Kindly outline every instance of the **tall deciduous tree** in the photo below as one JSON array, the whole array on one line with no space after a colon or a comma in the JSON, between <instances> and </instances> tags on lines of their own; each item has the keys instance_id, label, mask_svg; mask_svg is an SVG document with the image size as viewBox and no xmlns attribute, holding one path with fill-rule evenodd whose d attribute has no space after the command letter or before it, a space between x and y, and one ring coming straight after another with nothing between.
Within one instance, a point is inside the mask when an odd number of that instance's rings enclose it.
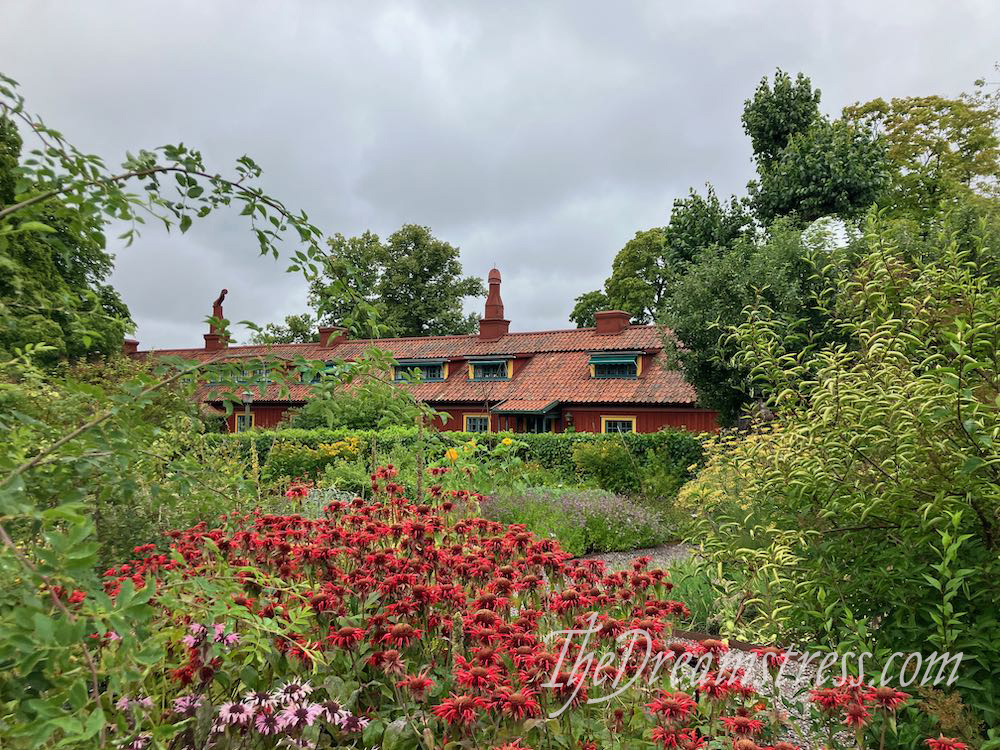
<instances>
[{"instance_id":1,"label":"tall deciduous tree","mask_svg":"<svg viewBox=\"0 0 1000 750\"><path fill-rule=\"evenodd\" d=\"M981 91L978 95L965 95L951 99L935 96L895 98L888 102L878 99L845 108L843 118L877 135L885 145L893 169L886 204L894 214L924 220L934 214L942 201L950 202L965 192L995 190L1000 175L1000 141L996 131L1000 116L996 97L983 95Z\"/></svg>"},{"instance_id":2,"label":"tall deciduous tree","mask_svg":"<svg viewBox=\"0 0 1000 750\"><path fill-rule=\"evenodd\" d=\"M890 167L883 146L873 134L841 120L831 122L822 118L816 120L804 131L793 134L778 155L759 170L760 182L750 182L749 191L759 219L766 225L781 217L790 216L805 224L821 217L833 215L847 219L857 219L881 196L888 183Z\"/></svg>"},{"instance_id":3,"label":"tall deciduous tree","mask_svg":"<svg viewBox=\"0 0 1000 750\"><path fill-rule=\"evenodd\" d=\"M753 97L745 102L742 118L743 128L751 140L755 158L761 168L767 168L780 154L795 134L803 132L820 117L819 105L821 93L819 89L814 89L809 78L800 72L793 81L787 72L777 69L772 85L766 76L761 80Z\"/></svg>"},{"instance_id":4,"label":"tall deciduous tree","mask_svg":"<svg viewBox=\"0 0 1000 750\"><path fill-rule=\"evenodd\" d=\"M118 294L106 281L112 270L113 258L106 250L102 219L84 214L56 201L47 201L21 211L7 234L0 237L0 351L9 351L31 344L44 343L51 347L46 356L50 361L118 351L124 335L132 326L128 309ZM0 118L0 209L17 201L17 195L30 191L34 186L21 178L18 169L22 140L10 119Z\"/></svg>"},{"instance_id":5,"label":"tall deciduous tree","mask_svg":"<svg viewBox=\"0 0 1000 750\"><path fill-rule=\"evenodd\" d=\"M710 184L704 196L692 190L687 197L675 199L668 226L637 232L617 254L612 264L612 274L605 282L604 291L587 292L579 297L569 318L580 327L594 325L593 313L602 309L620 309L630 312L635 323L649 323L659 318L673 285L685 272L688 265L711 248L728 246L748 228L751 220L742 203L733 199L727 203L721 202Z\"/></svg>"},{"instance_id":6,"label":"tall deciduous tree","mask_svg":"<svg viewBox=\"0 0 1000 750\"><path fill-rule=\"evenodd\" d=\"M338 234L330 242L331 251L327 261L328 273L311 285L310 300L322 322L340 323L342 319L337 287L331 287L326 278L331 270L350 270L358 294L377 310L388 334L396 336L425 336L470 333L475 330L478 319L476 314L465 315L461 309L464 297L486 295L481 277L462 276L459 249L433 235L429 227L408 223L382 241L372 232L347 239Z\"/></svg>"},{"instance_id":7,"label":"tall deciduous tree","mask_svg":"<svg viewBox=\"0 0 1000 750\"><path fill-rule=\"evenodd\" d=\"M284 323L271 323L264 326L250 336L249 343L257 345L297 343L308 343L320 341L317 322L308 312L298 315L290 315L285 317Z\"/></svg>"}]
</instances>

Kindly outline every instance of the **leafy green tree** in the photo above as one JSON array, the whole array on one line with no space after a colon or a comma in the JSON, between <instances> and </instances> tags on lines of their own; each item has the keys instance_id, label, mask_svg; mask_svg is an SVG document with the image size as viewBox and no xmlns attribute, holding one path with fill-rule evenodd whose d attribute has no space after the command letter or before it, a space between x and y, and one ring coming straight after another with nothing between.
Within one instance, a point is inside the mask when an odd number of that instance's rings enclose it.
<instances>
[{"instance_id":1,"label":"leafy green tree","mask_svg":"<svg viewBox=\"0 0 1000 750\"><path fill-rule=\"evenodd\" d=\"M894 166L884 205L897 215L924 221L937 212L941 202L951 203L963 193L995 191L1000 174L1000 140L997 135L1000 110L996 96L981 93L951 99L938 96L895 98L888 102L881 98L844 108L844 119L872 132L886 145L888 161Z\"/></svg>"},{"instance_id":2,"label":"leafy green tree","mask_svg":"<svg viewBox=\"0 0 1000 750\"><path fill-rule=\"evenodd\" d=\"M102 220L81 216L74 209L59 202L51 201L19 213L17 222L0 242L0 353L44 342L49 348L43 358L50 363L61 358L74 358L118 351L124 334L132 327L129 311L117 293L106 281L112 270L114 258L106 251ZM32 186L19 175L21 140L13 121L0 117L0 209L16 202L18 194L30 191ZM27 227L37 231L23 231Z\"/></svg>"},{"instance_id":3,"label":"leafy green tree","mask_svg":"<svg viewBox=\"0 0 1000 750\"><path fill-rule=\"evenodd\" d=\"M799 342L804 346L835 337L837 333L828 326L829 317L819 296L827 275L839 276L850 264L851 247L838 248L827 233L817 229L806 235L788 222L778 222L763 241L744 238L727 247L717 247L689 265L685 274L679 278L666 302L664 320L683 345L678 346L670 342L672 358L682 369L686 380L696 388L702 405L718 410L723 424L735 423L750 399L749 369L733 360L738 349L729 337L729 331L743 320L744 310L751 304L765 303L789 319L807 318L812 322L812 335Z\"/></svg>"},{"instance_id":4,"label":"leafy green tree","mask_svg":"<svg viewBox=\"0 0 1000 750\"><path fill-rule=\"evenodd\" d=\"M687 197L675 199L668 226L637 232L617 254L612 264L612 274L605 282L604 291L589 292L578 298L570 319L580 327L594 325L593 313L605 309L620 309L630 312L635 323L649 323L659 318L673 285L693 260L712 248L729 245L749 228L750 218L742 202L732 199L727 203L721 202L710 184L704 197L692 189Z\"/></svg>"},{"instance_id":5,"label":"leafy green tree","mask_svg":"<svg viewBox=\"0 0 1000 750\"><path fill-rule=\"evenodd\" d=\"M366 231L359 236L347 238L339 232L326 239L329 251L324 260L324 273L310 284L309 302L321 323L338 326L360 298L378 310L377 285L385 263L385 249L378 235L370 231ZM335 281L347 278L354 294L346 297L336 287Z\"/></svg>"},{"instance_id":6,"label":"leafy green tree","mask_svg":"<svg viewBox=\"0 0 1000 750\"><path fill-rule=\"evenodd\" d=\"M283 324L270 323L251 335L248 343L257 345L319 342L319 336L317 322L309 313L286 316Z\"/></svg>"},{"instance_id":7,"label":"leafy green tree","mask_svg":"<svg viewBox=\"0 0 1000 750\"><path fill-rule=\"evenodd\" d=\"M857 219L878 199L887 185L890 167L885 155L885 149L875 136L846 122L817 119L805 130L792 135L787 144L773 160L759 170L760 182L750 182L749 190L759 219L767 226L779 217L790 216L805 224L823 216L834 215L848 219Z\"/></svg>"},{"instance_id":8,"label":"leafy green tree","mask_svg":"<svg viewBox=\"0 0 1000 750\"><path fill-rule=\"evenodd\" d=\"M767 169L779 156L794 135L804 132L820 117L819 106L821 91L813 88L810 79L800 72L793 81L787 72L777 69L772 85L766 76L761 80L753 97L745 101L742 119L744 130L751 140L754 154L760 169Z\"/></svg>"},{"instance_id":9,"label":"leafy green tree","mask_svg":"<svg viewBox=\"0 0 1000 750\"><path fill-rule=\"evenodd\" d=\"M362 296L377 312L389 335L418 337L475 332L479 316L461 312L464 297L486 295L481 277L463 276L458 248L433 236L429 227L412 224L401 227L383 242L372 232L348 239L338 234L330 242L331 252L326 262L327 269L334 269L342 277L346 271L351 272L356 294ZM310 300L322 322L339 323L341 310L338 297L326 282L324 274L311 285Z\"/></svg>"},{"instance_id":10,"label":"leafy green tree","mask_svg":"<svg viewBox=\"0 0 1000 750\"><path fill-rule=\"evenodd\" d=\"M416 417L413 401L406 390L396 385L373 378L359 383L354 387L338 389L321 398L312 398L302 407L289 414L288 426L296 428L326 428L381 429L394 426L413 427Z\"/></svg>"},{"instance_id":11,"label":"leafy green tree","mask_svg":"<svg viewBox=\"0 0 1000 750\"><path fill-rule=\"evenodd\" d=\"M595 327L595 313L605 310L612 309L607 296L603 291L595 290L586 292L576 298L574 307L570 314L569 318L578 328Z\"/></svg>"}]
</instances>

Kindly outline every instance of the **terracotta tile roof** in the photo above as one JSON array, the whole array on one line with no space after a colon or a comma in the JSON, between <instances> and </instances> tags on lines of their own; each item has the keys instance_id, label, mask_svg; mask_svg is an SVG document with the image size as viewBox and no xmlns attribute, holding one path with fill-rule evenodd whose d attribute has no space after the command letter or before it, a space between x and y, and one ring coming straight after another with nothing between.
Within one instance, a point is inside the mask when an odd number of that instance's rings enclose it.
<instances>
[{"instance_id":1,"label":"terracotta tile roof","mask_svg":"<svg viewBox=\"0 0 1000 750\"><path fill-rule=\"evenodd\" d=\"M397 359L446 359L457 360L494 355L512 356L524 360L510 381L471 381L463 368L453 367L447 380L408 385L420 400L442 403L487 402L493 405L513 400L535 404L541 409L555 401L576 403L695 404L696 393L679 372L666 369L662 351L664 335L671 336L669 329L652 326L631 326L618 334L599 334L592 328L508 334L496 341L481 341L477 335L469 335L371 340L349 340L329 348L314 344L297 344L254 346L234 346L224 350L179 349L142 352L139 356L174 356L202 361L214 360L229 361L268 356L314 359L355 359L374 346L390 352ZM630 379L595 379L590 377L588 351L642 351L655 355L657 364L647 363L639 377ZM294 384L283 397L277 385L268 386L262 394L254 387L256 401L302 402L308 398L310 386ZM203 386L200 395L205 400L218 399L219 387Z\"/></svg>"},{"instance_id":2,"label":"terracotta tile roof","mask_svg":"<svg viewBox=\"0 0 1000 750\"><path fill-rule=\"evenodd\" d=\"M508 399L495 409L498 413L540 413L546 411L550 408L555 406L560 402L542 398L544 399Z\"/></svg>"},{"instance_id":3,"label":"terracotta tile roof","mask_svg":"<svg viewBox=\"0 0 1000 750\"><path fill-rule=\"evenodd\" d=\"M392 352L394 357L411 359L432 358L463 358L467 356L524 355L543 352L660 350L663 345L663 335L672 336L670 329L651 326L631 326L617 335L597 334L594 328L568 329L538 332L510 333L496 341L482 341L476 334L414 338L348 340L331 348L325 348L318 344L290 344L247 346L234 346L218 351L208 351L203 348L171 349L155 350L157 355L206 360L218 355L229 360L263 356L304 357L308 359L321 359L337 357L349 360L358 357L373 346Z\"/></svg>"}]
</instances>

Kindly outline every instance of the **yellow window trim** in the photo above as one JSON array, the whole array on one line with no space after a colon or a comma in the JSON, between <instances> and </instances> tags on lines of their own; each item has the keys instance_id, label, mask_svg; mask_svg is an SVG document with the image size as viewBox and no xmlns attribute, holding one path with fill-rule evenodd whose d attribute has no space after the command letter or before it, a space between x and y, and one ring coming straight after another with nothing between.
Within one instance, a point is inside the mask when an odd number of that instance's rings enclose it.
<instances>
[{"instance_id":1,"label":"yellow window trim","mask_svg":"<svg viewBox=\"0 0 1000 750\"><path fill-rule=\"evenodd\" d=\"M463 431L469 432L468 425L468 420L471 418L486 418L487 422L487 432L492 432L492 427L490 415L486 413L478 413L476 414L465 414L463 418Z\"/></svg>"},{"instance_id":2,"label":"yellow window trim","mask_svg":"<svg viewBox=\"0 0 1000 750\"><path fill-rule=\"evenodd\" d=\"M241 417L242 419L245 415L239 412L235 412L234 427L234 431L237 432L246 431L244 430L240 430L239 426ZM250 425L249 429L253 429L255 425L255 413L251 411L250 415Z\"/></svg>"},{"instance_id":3,"label":"yellow window trim","mask_svg":"<svg viewBox=\"0 0 1000 750\"><path fill-rule=\"evenodd\" d=\"M636 376L638 377L642 375L643 365L643 358L645 357L641 354L637 356L636 361L637 371Z\"/></svg>"},{"instance_id":4,"label":"yellow window trim","mask_svg":"<svg viewBox=\"0 0 1000 750\"><path fill-rule=\"evenodd\" d=\"M507 375L508 379L512 379L513 375L513 359L509 359L506 364L507 368Z\"/></svg>"},{"instance_id":5,"label":"yellow window trim","mask_svg":"<svg viewBox=\"0 0 1000 750\"><path fill-rule=\"evenodd\" d=\"M607 434L607 421L627 421L631 423L633 433L636 432L636 416L614 415L601 415L601 434Z\"/></svg>"}]
</instances>

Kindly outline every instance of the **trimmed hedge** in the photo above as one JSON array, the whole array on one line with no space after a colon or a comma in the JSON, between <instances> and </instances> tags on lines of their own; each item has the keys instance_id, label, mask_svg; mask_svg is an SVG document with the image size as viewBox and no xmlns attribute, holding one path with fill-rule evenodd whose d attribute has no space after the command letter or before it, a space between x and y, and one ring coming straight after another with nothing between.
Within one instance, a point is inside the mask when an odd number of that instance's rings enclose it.
<instances>
[{"instance_id":1,"label":"trimmed hedge","mask_svg":"<svg viewBox=\"0 0 1000 750\"><path fill-rule=\"evenodd\" d=\"M581 444L598 444L612 442L625 445L640 466L652 455L659 462L675 466L681 471L701 462L703 454L701 437L686 430L665 429L654 433L633 433L610 435L590 433L514 433L508 432L480 433L424 431L424 445L430 455L439 454L451 446L458 446L472 439L491 448L508 436L527 444L521 457L526 461L533 461L548 469L561 472L570 477L577 472L577 465L574 459L574 447ZM256 445L259 460L262 465L275 442L290 442L316 448L321 444L332 443L354 437L360 441L360 454L367 457L373 455L373 446L377 455L384 456L395 448L415 448L418 441L418 430L414 427L397 427L381 430L323 429L300 429L256 430L242 433L206 434L203 438L210 443L236 442L249 458L251 442Z\"/></svg>"}]
</instances>

